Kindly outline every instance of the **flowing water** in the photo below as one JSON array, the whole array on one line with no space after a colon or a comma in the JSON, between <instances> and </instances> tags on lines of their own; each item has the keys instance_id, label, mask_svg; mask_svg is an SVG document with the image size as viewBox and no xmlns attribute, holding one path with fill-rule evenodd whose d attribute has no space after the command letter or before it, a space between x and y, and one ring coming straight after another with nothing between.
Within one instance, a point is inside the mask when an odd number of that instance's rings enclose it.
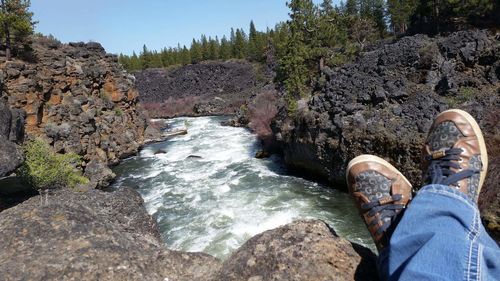
<instances>
[{"instance_id":1,"label":"flowing water","mask_svg":"<svg viewBox=\"0 0 500 281\"><path fill-rule=\"evenodd\" d=\"M259 147L254 135L244 128L223 127L219 124L225 117L201 117L197 118L179 118L168 120L170 128L188 127L189 134L145 147L138 156L128 159L114 169L118 176L115 187L126 186L136 187L145 200L148 212L157 218L164 241L170 249L186 251L201 251L221 258L225 257L254 235L299 219L320 219L325 221L336 230L338 234L352 241L374 248L369 235L357 213L351 200L347 194L331 189L327 189L319 184L299 178L287 175L279 158L273 158L262 160L253 158ZM166 154L154 154L162 149Z\"/></svg>"}]
</instances>

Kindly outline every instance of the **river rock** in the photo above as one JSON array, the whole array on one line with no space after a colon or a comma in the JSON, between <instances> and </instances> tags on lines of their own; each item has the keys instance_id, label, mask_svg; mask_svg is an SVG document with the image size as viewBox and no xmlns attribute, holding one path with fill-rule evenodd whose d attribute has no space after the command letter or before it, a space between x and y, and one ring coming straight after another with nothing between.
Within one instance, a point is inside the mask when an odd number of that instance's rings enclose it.
<instances>
[{"instance_id":1,"label":"river rock","mask_svg":"<svg viewBox=\"0 0 500 281\"><path fill-rule=\"evenodd\" d=\"M350 242L340 237L322 221L298 221L260 234L250 239L224 262L222 268L214 280L250 280L254 281L263 280L304 281L315 280L319 281L336 280L377 280L377 275L375 261L375 255L368 249Z\"/></svg>"},{"instance_id":2,"label":"river rock","mask_svg":"<svg viewBox=\"0 0 500 281\"><path fill-rule=\"evenodd\" d=\"M0 239L2 243L0 247L0 275L2 280L187 280L209 280L220 267L220 261L205 254L176 252L164 249L155 220L147 214L140 195L132 189L124 188L112 193L93 190L85 192L77 192L66 190L57 191L52 194L34 197L14 207L0 213Z\"/></svg>"}]
</instances>

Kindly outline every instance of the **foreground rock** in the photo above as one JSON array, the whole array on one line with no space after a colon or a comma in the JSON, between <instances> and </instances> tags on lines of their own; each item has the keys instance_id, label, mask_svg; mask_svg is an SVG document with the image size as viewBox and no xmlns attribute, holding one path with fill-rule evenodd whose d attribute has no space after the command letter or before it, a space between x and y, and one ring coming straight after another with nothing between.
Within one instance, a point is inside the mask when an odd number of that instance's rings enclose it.
<instances>
[{"instance_id":1,"label":"foreground rock","mask_svg":"<svg viewBox=\"0 0 500 281\"><path fill-rule=\"evenodd\" d=\"M353 63L337 68L324 70L328 81L321 90L306 101L300 101L298 111L292 119L283 110L274 126L274 132L284 153L286 163L290 168L304 172L309 176L321 177L339 184L345 183L345 169L349 160L358 155L368 153L384 157L397 167L417 187L421 185L420 156L421 147L434 117L440 112L450 108L461 108L470 112L479 122L484 131L490 154L490 169L488 179L482 191L480 206L483 214L489 214L487 224L496 228L500 234L499 212L500 208L499 191L500 160L499 141L500 75L500 38L485 31L472 30L453 33L449 36L432 38L422 35L403 38L393 43L373 47Z\"/></svg>"},{"instance_id":2,"label":"foreground rock","mask_svg":"<svg viewBox=\"0 0 500 281\"><path fill-rule=\"evenodd\" d=\"M159 235L155 221L147 213L143 206L143 202L139 194L130 189L123 189L114 193L106 193L94 190L83 193L68 191L59 191L47 197L43 196L34 197L23 203L0 213L0 261L0 275L2 280L207 280L220 266L219 261L205 254L176 252L165 249Z\"/></svg>"},{"instance_id":3,"label":"foreground rock","mask_svg":"<svg viewBox=\"0 0 500 281\"><path fill-rule=\"evenodd\" d=\"M375 262L375 255L369 250L339 237L322 221L298 221L273 230L267 231L252 238L227 259L215 280L246 280L253 281L276 280L288 281L311 280L319 281L336 280L377 280L377 274Z\"/></svg>"},{"instance_id":4,"label":"foreground rock","mask_svg":"<svg viewBox=\"0 0 500 281\"><path fill-rule=\"evenodd\" d=\"M140 195L132 189L124 188L112 193L107 193L97 190L78 192L66 190L56 191L52 195L34 197L14 207L0 212L0 275L2 280L171 280L179 281L260 280L376 280L375 258L373 252L339 237L322 221L299 221L258 235L247 242L222 265L219 260L206 254L172 251L165 248L161 240L155 220L147 214Z\"/></svg>"},{"instance_id":5,"label":"foreground rock","mask_svg":"<svg viewBox=\"0 0 500 281\"><path fill-rule=\"evenodd\" d=\"M18 60L7 62L0 60L0 78L5 83L0 96L7 98L9 107L15 110L22 110L26 112L26 137L39 137L48 141L60 153L74 152L82 156L85 164L94 161L92 167L99 166L108 171L92 174L90 170L85 173L91 180L92 187L108 185L112 174L107 166L118 163L122 159L136 153L144 140L143 134L147 123L146 118L136 105L138 93L134 86L135 78L124 71L115 55L107 54L100 44L94 42L62 44L54 40L42 37L35 37L32 45L33 57L28 60Z\"/></svg>"}]
</instances>

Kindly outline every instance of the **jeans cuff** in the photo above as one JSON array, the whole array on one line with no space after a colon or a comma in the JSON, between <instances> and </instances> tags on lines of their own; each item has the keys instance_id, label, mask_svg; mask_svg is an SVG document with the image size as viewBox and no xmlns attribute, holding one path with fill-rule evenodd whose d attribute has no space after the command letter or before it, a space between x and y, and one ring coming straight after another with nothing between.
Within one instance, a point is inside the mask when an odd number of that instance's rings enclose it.
<instances>
[{"instance_id":1,"label":"jeans cuff","mask_svg":"<svg viewBox=\"0 0 500 281\"><path fill-rule=\"evenodd\" d=\"M450 197L455 198L461 199L463 200L470 205L475 208L477 208L477 203L469 198L469 196L462 192L456 189L449 186L436 184L433 184L425 186L418 191L417 195L421 193L427 192L432 193L439 194Z\"/></svg>"}]
</instances>

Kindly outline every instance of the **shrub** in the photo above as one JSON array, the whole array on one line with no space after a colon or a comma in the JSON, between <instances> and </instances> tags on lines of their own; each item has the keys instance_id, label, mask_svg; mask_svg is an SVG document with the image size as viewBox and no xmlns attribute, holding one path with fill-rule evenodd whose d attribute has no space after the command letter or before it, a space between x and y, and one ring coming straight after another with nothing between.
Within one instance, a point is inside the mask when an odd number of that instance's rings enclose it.
<instances>
[{"instance_id":1,"label":"shrub","mask_svg":"<svg viewBox=\"0 0 500 281\"><path fill-rule=\"evenodd\" d=\"M24 149L25 161L20 169L21 176L35 188L39 190L60 188L65 187L74 187L78 184L83 184L88 183L88 179L82 176L80 172L75 167L80 161L80 156L74 153L60 154L55 153L51 148L48 143L41 139L36 139L25 142Z\"/></svg>"},{"instance_id":2,"label":"shrub","mask_svg":"<svg viewBox=\"0 0 500 281\"><path fill-rule=\"evenodd\" d=\"M253 102L248 106L249 119L250 121L249 126L258 136L264 143L270 140L271 135L272 137L272 131L270 126L271 122L276 115L278 111L276 103L277 103L277 97L274 91L267 91L257 95Z\"/></svg>"},{"instance_id":3,"label":"shrub","mask_svg":"<svg viewBox=\"0 0 500 281\"><path fill-rule=\"evenodd\" d=\"M123 115L123 111L119 108L115 109L115 114L116 116L121 117Z\"/></svg>"}]
</instances>

